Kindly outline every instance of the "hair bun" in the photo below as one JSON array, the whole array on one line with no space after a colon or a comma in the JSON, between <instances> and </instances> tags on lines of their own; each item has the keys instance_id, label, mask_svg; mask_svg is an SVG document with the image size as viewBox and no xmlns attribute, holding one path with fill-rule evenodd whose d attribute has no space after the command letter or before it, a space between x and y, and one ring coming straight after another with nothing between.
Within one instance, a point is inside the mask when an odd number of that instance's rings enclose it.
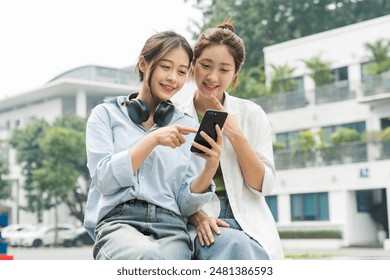
<instances>
[{"instance_id":1,"label":"hair bun","mask_svg":"<svg viewBox=\"0 0 390 280\"><path fill-rule=\"evenodd\" d=\"M234 33L235 31L235 29L233 25L228 21L226 21L222 22L219 26L218 24L217 28L228 29Z\"/></svg>"}]
</instances>

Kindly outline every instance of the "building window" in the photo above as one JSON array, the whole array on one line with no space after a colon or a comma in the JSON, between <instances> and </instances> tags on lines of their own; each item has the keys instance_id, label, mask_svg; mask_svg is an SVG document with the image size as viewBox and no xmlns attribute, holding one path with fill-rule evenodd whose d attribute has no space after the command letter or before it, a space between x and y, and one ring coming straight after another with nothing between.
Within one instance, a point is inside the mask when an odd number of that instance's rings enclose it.
<instances>
[{"instance_id":1,"label":"building window","mask_svg":"<svg viewBox=\"0 0 390 280\"><path fill-rule=\"evenodd\" d=\"M276 134L276 141L279 143L283 144L284 148L288 150L294 148L294 144L299 137L299 131L294 131L290 132L280 133Z\"/></svg>"},{"instance_id":2,"label":"building window","mask_svg":"<svg viewBox=\"0 0 390 280\"><path fill-rule=\"evenodd\" d=\"M334 77L335 82L348 80L348 67L342 67L340 68L334 69L331 71Z\"/></svg>"},{"instance_id":3,"label":"building window","mask_svg":"<svg viewBox=\"0 0 390 280\"><path fill-rule=\"evenodd\" d=\"M305 194L295 194L290 196L291 202L291 221L320 221L329 220L329 216L328 193L309 193Z\"/></svg>"},{"instance_id":4,"label":"building window","mask_svg":"<svg viewBox=\"0 0 390 280\"><path fill-rule=\"evenodd\" d=\"M325 142L330 143L331 141L331 137L332 133L341 128L345 128L354 129L360 134L366 131L366 125L364 121L360 121L362 122L349 123L337 125L330 126L324 127L322 128Z\"/></svg>"},{"instance_id":5,"label":"building window","mask_svg":"<svg viewBox=\"0 0 390 280\"><path fill-rule=\"evenodd\" d=\"M304 94L304 81L303 76L298 76L300 77L297 77L293 79L295 82L295 91L302 94L303 96Z\"/></svg>"},{"instance_id":6,"label":"building window","mask_svg":"<svg viewBox=\"0 0 390 280\"><path fill-rule=\"evenodd\" d=\"M270 209L275 221L278 221L278 212L277 197L276 195L272 195L270 196L266 196L265 199Z\"/></svg>"},{"instance_id":7,"label":"building window","mask_svg":"<svg viewBox=\"0 0 390 280\"><path fill-rule=\"evenodd\" d=\"M388 118L384 118L380 119L381 130L382 129L387 129L385 128L390 127L390 117L386 117Z\"/></svg>"},{"instance_id":8,"label":"building window","mask_svg":"<svg viewBox=\"0 0 390 280\"><path fill-rule=\"evenodd\" d=\"M372 190L362 190L360 191L356 191L356 198L357 212L362 213L369 213L373 203L373 194Z\"/></svg>"}]
</instances>

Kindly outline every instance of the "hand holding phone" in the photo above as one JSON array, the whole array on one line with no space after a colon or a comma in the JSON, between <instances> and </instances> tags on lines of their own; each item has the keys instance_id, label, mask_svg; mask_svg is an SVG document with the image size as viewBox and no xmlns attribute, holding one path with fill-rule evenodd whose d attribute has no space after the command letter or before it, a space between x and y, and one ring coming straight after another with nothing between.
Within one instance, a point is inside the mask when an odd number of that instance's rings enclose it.
<instances>
[{"instance_id":1,"label":"hand holding phone","mask_svg":"<svg viewBox=\"0 0 390 280\"><path fill-rule=\"evenodd\" d=\"M224 111L212 110L207 110L204 116L197 133L195 137L194 141L208 148L211 148L211 145L200 135L200 131L203 131L208 135L215 141L217 140L217 134L215 129L215 125L218 124L219 128L222 129L228 115L228 113ZM204 152L198 149L193 146L191 146L191 151L193 152L200 153L204 153Z\"/></svg>"}]
</instances>

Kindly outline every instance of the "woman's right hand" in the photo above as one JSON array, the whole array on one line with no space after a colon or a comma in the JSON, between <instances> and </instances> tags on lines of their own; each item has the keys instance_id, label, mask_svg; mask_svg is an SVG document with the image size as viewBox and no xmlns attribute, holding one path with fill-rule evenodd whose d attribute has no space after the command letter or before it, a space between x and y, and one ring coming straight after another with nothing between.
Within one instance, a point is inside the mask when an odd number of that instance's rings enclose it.
<instances>
[{"instance_id":1,"label":"woman's right hand","mask_svg":"<svg viewBox=\"0 0 390 280\"><path fill-rule=\"evenodd\" d=\"M150 137L152 136L154 137L156 141L156 145L158 145L167 146L173 148L179 147L186 142L185 137L182 135L187 135L190 133L196 133L197 129L196 128L178 125L171 125L173 126L168 126L160 128L150 133Z\"/></svg>"},{"instance_id":2,"label":"woman's right hand","mask_svg":"<svg viewBox=\"0 0 390 280\"><path fill-rule=\"evenodd\" d=\"M160 128L148 134L129 150L129 155L132 161L133 173L136 173L146 158L152 151L157 145L161 145L166 146L173 148L173 149L182 145L186 141L183 135L187 135L190 133L194 133L198 130L195 128L177 125L172 125L174 126L169 126Z\"/></svg>"}]
</instances>

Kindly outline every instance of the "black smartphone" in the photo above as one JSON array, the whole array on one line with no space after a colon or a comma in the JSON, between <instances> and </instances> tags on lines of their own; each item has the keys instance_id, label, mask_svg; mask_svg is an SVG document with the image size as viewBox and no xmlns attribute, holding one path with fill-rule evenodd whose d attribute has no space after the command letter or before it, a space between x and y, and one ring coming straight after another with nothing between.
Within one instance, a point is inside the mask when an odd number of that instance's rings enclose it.
<instances>
[{"instance_id":1,"label":"black smartphone","mask_svg":"<svg viewBox=\"0 0 390 280\"><path fill-rule=\"evenodd\" d=\"M215 128L215 126L217 123L221 130L229 113L223 111L211 110L207 110L201 122L200 126L196 135L194 141L200 144L209 148L211 148L210 144L200 135L200 131L204 131L205 132L212 138L216 141L217 140L217 136ZM198 149L193 146L191 146L191 152L204 153L204 152Z\"/></svg>"}]
</instances>

